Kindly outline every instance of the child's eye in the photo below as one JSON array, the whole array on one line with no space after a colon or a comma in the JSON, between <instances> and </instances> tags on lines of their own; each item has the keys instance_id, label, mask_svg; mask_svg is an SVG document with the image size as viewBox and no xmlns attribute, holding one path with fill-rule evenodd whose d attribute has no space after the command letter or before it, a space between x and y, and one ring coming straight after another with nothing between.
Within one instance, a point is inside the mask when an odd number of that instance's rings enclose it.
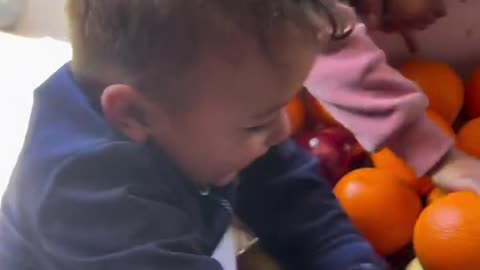
<instances>
[{"instance_id":1,"label":"child's eye","mask_svg":"<svg viewBox=\"0 0 480 270\"><path fill-rule=\"evenodd\" d=\"M259 125L246 128L246 131L249 133L259 133L264 131L268 128L268 124L261 124L263 125Z\"/></svg>"},{"instance_id":2,"label":"child's eye","mask_svg":"<svg viewBox=\"0 0 480 270\"><path fill-rule=\"evenodd\" d=\"M245 129L247 132L248 133L261 133L267 131L272 128L273 125L275 125L276 121L281 114L280 115L281 109L280 111L273 114L271 115L273 116L266 121L265 121L261 124L259 124L245 128Z\"/></svg>"}]
</instances>

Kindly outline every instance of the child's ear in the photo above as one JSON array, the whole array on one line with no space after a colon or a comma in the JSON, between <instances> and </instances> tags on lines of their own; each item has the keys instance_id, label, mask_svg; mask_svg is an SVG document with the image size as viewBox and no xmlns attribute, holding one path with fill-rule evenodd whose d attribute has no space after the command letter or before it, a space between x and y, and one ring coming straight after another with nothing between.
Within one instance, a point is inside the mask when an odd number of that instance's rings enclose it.
<instances>
[{"instance_id":1,"label":"child's ear","mask_svg":"<svg viewBox=\"0 0 480 270\"><path fill-rule=\"evenodd\" d=\"M131 86L122 84L114 84L116 85L111 85L104 89L101 98L101 103L104 115L109 124L133 141L142 144L146 142L150 135L150 128L146 120L147 106L145 98L136 91Z\"/></svg>"}]
</instances>

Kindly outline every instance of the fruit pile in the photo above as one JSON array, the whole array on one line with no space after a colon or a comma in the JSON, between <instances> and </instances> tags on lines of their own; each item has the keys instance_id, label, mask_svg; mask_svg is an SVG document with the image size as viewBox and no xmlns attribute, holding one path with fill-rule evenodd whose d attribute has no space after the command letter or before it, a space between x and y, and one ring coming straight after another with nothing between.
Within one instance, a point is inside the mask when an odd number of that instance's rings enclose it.
<instances>
[{"instance_id":1,"label":"fruit pile","mask_svg":"<svg viewBox=\"0 0 480 270\"><path fill-rule=\"evenodd\" d=\"M292 136L297 143L304 149L319 158L320 164L319 172L327 178L333 187L339 179L351 170L362 167L369 163L369 157L351 133L334 120L333 118L314 97L310 95L305 88L287 105L286 109L291 124Z\"/></svg>"},{"instance_id":2,"label":"fruit pile","mask_svg":"<svg viewBox=\"0 0 480 270\"><path fill-rule=\"evenodd\" d=\"M480 196L469 192L459 192L450 194L435 187L428 177L418 178L410 167L387 148L381 150L369 156L361 148L352 135L337 123L322 107L318 102L304 90L288 106L287 111L292 123L293 138L303 147L320 158L321 170L331 182L334 192L345 211L357 228L372 245L380 255L385 256L392 264L393 269L404 269L411 260L408 270L480 270ZM418 84L430 101L427 116L442 130L456 140L457 146L471 156L480 158L480 69L472 74L465 83L447 64L433 61L416 61L408 63L399 69L402 74ZM372 166L368 166L368 158L373 162Z\"/></svg>"}]
</instances>

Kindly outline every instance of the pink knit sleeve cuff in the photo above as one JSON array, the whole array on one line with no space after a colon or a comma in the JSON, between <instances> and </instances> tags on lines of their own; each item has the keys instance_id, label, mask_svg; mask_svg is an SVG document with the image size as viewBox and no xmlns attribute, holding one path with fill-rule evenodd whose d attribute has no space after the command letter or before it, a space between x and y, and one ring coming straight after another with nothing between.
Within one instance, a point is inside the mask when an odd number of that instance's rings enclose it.
<instances>
[{"instance_id":1,"label":"pink knit sleeve cuff","mask_svg":"<svg viewBox=\"0 0 480 270\"><path fill-rule=\"evenodd\" d=\"M418 176L423 176L429 172L447 153L454 145L454 140L447 135L442 131L432 122L426 117L422 117L422 118L404 128L400 133L389 139L389 140L385 146L389 148L400 158L406 162L409 166L413 168Z\"/></svg>"}]
</instances>

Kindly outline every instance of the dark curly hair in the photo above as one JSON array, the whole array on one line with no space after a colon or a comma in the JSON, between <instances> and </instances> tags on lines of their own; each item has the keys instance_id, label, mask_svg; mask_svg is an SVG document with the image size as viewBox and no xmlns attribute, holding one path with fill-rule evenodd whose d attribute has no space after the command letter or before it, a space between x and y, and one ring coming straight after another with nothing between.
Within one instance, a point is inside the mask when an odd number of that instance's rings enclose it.
<instances>
[{"instance_id":1,"label":"dark curly hair","mask_svg":"<svg viewBox=\"0 0 480 270\"><path fill-rule=\"evenodd\" d=\"M346 37L349 31L345 31L345 23L340 20L335 11L337 0L176 0L69 0L66 7L73 50L73 69L77 76L97 80L104 79L110 76L124 79L126 83L135 84L146 79L151 70L157 71L152 76L158 78L159 74L172 78L178 78L178 74L195 58L199 45L206 40L219 39L227 39L232 32L240 30L258 40L267 53L272 45L268 36L274 32L281 33L287 23L293 23L308 34L316 34L320 32L327 32L335 39ZM215 34L209 33L208 28L215 28Z\"/></svg>"}]
</instances>

